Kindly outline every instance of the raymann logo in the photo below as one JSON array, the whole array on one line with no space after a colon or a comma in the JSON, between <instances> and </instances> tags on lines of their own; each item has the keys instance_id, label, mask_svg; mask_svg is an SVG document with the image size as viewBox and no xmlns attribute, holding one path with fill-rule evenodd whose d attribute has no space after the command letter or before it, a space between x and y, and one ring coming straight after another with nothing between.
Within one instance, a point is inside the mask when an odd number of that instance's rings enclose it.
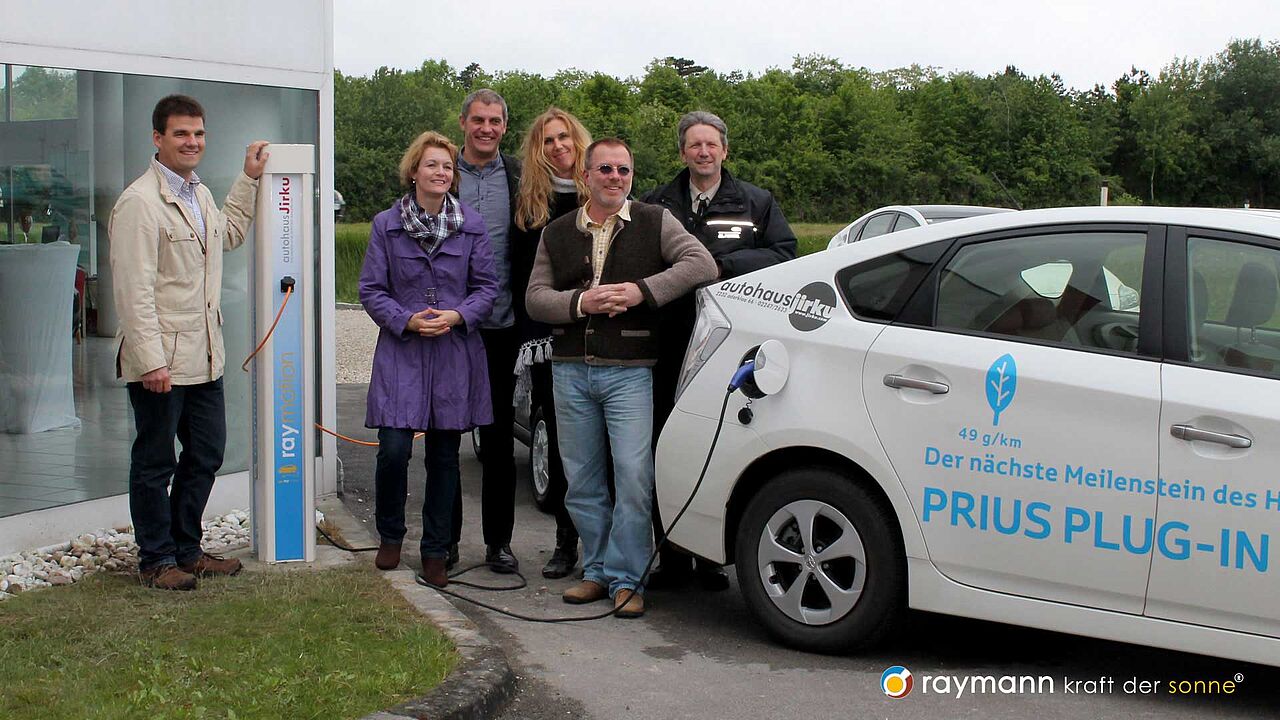
<instances>
[{"instance_id":1,"label":"raymann logo","mask_svg":"<svg viewBox=\"0 0 1280 720\"><path fill-rule=\"evenodd\" d=\"M928 675L914 676L905 666L895 665L887 668L881 675L881 688L885 695L893 699L901 699L915 691L920 694L946 696L957 699L972 695L995 694L1054 694L1056 690L1055 678L1048 676ZM1076 692L1070 682L1064 679L1068 693Z\"/></svg>"},{"instance_id":2,"label":"raymann logo","mask_svg":"<svg viewBox=\"0 0 1280 720\"><path fill-rule=\"evenodd\" d=\"M890 698L899 699L906 697L911 691L914 684L913 676L907 668L895 665L888 668L882 673L881 684L883 692Z\"/></svg>"}]
</instances>

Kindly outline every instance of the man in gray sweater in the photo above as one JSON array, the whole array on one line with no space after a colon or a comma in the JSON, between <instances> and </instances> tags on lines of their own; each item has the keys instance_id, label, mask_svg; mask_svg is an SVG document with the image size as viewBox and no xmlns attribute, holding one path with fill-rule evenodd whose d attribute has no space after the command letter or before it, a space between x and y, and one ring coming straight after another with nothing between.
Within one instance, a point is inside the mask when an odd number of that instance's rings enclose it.
<instances>
[{"instance_id":1,"label":"man in gray sweater","mask_svg":"<svg viewBox=\"0 0 1280 720\"><path fill-rule=\"evenodd\" d=\"M564 592L563 601L577 605L612 597L618 617L639 617L644 611L642 576L652 550L651 511L654 483L652 443L652 368L658 356L658 308L718 276L710 253L664 208L629 200L634 162L628 145L616 138L598 140L587 149L585 176L591 199L580 210L553 221L542 233L526 296L529 317L552 325L553 388L561 453L568 486L565 504L582 538L584 581ZM612 452L616 498L610 503L605 463Z\"/></svg>"}]
</instances>

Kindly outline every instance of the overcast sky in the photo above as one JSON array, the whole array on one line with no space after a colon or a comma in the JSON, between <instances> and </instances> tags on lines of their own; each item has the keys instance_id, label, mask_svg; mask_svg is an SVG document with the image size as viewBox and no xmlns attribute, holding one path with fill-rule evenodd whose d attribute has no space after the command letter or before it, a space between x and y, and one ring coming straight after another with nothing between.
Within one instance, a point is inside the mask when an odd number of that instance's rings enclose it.
<instances>
[{"instance_id":1,"label":"overcast sky","mask_svg":"<svg viewBox=\"0 0 1280 720\"><path fill-rule=\"evenodd\" d=\"M1154 73L1176 57L1206 58L1224 49L1231 38L1280 39L1280 12L1275 1L1243 0L1227 3L1180 0L1058 0L1049 3L1032 0L919 0L868 2L861 0L668 0L599 1L335 0L335 66L347 75L367 75L380 66L411 69L428 59L443 59L459 70L476 61L488 72L517 70L547 75L570 68L622 77L641 76L648 61L670 55L689 58L718 72L760 72L771 67L789 68L795 55L823 54L848 65L879 71L915 64L988 75L1012 64L1028 75L1059 73L1068 86L1086 89L1098 82L1108 86L1133 65Z\"/></svg>"}]
</instances>

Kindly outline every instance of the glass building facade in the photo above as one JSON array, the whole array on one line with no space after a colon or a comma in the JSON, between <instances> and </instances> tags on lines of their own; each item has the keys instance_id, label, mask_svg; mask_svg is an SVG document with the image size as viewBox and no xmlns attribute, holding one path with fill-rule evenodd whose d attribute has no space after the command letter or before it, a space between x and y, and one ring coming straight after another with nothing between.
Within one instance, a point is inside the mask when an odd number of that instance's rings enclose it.
<instances>
[{"instance_id":1,"label":"glass building facade","mask_svg":"<svg viewBox=\"0 0 1280 720\"><path fill-rule=\"evenodd\" d=\"M316 90L4 63L0 77L0 517L126 493L133 420L122 381L116 378L114 336L117 324L112 298L108 225L112 208L121 191L146 170L153 154L151 113L157 99L176 92L197 98L206 109L207 149L197 172L220 204L242 166L245 146L256 139L321 146L320 92ZM249 375L240 371L240 362L252 350L251 241L226 257L223 281L224 332L227 349L226 395L229 434L223 474L247 470L251 461L252 402ZM318 210L314 237L320 238Z\"/></svg>"}]
</instances>

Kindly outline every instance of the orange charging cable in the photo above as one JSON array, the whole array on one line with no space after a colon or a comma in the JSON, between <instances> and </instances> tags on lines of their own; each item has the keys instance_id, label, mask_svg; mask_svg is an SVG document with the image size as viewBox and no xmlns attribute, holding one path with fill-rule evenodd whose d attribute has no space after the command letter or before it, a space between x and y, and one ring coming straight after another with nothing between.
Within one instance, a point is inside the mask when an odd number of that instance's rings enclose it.
<instances>
[{"instance_id":1,"label":"orange charging cable","mask_svg":"<svg viewBox=\"0 0 1280 720\"><path fill-rule=\"evenodd\" d=\"M265 346L274 332L293 291L293 286L291 285L286 288L281 307L277 313L271 326L261 341L254 350L246 359L242 365L242 370L248 373L248 365ZM379 447L379 442L363 441L346 436L325 427L318 422L314 424L316 428L334 437L356 444L371 447ZM413 436L415 440L421 437L426 433L418 433Z\"/></svg>"},{"instance_id":2,"label":"orange charging cable","mask_svg":"<svg viewBox=\"0 0 1280 720\"><path fill-rule=\"evenodd\" d=\"M293 291L293 286L289 285L285 290L282 303L271 326L261 341L253 351L246 359L242 365L242 370L248 373L248 365L263 348L270 339L288 303L290 297Z\"/></svg>"}]
</instances>

